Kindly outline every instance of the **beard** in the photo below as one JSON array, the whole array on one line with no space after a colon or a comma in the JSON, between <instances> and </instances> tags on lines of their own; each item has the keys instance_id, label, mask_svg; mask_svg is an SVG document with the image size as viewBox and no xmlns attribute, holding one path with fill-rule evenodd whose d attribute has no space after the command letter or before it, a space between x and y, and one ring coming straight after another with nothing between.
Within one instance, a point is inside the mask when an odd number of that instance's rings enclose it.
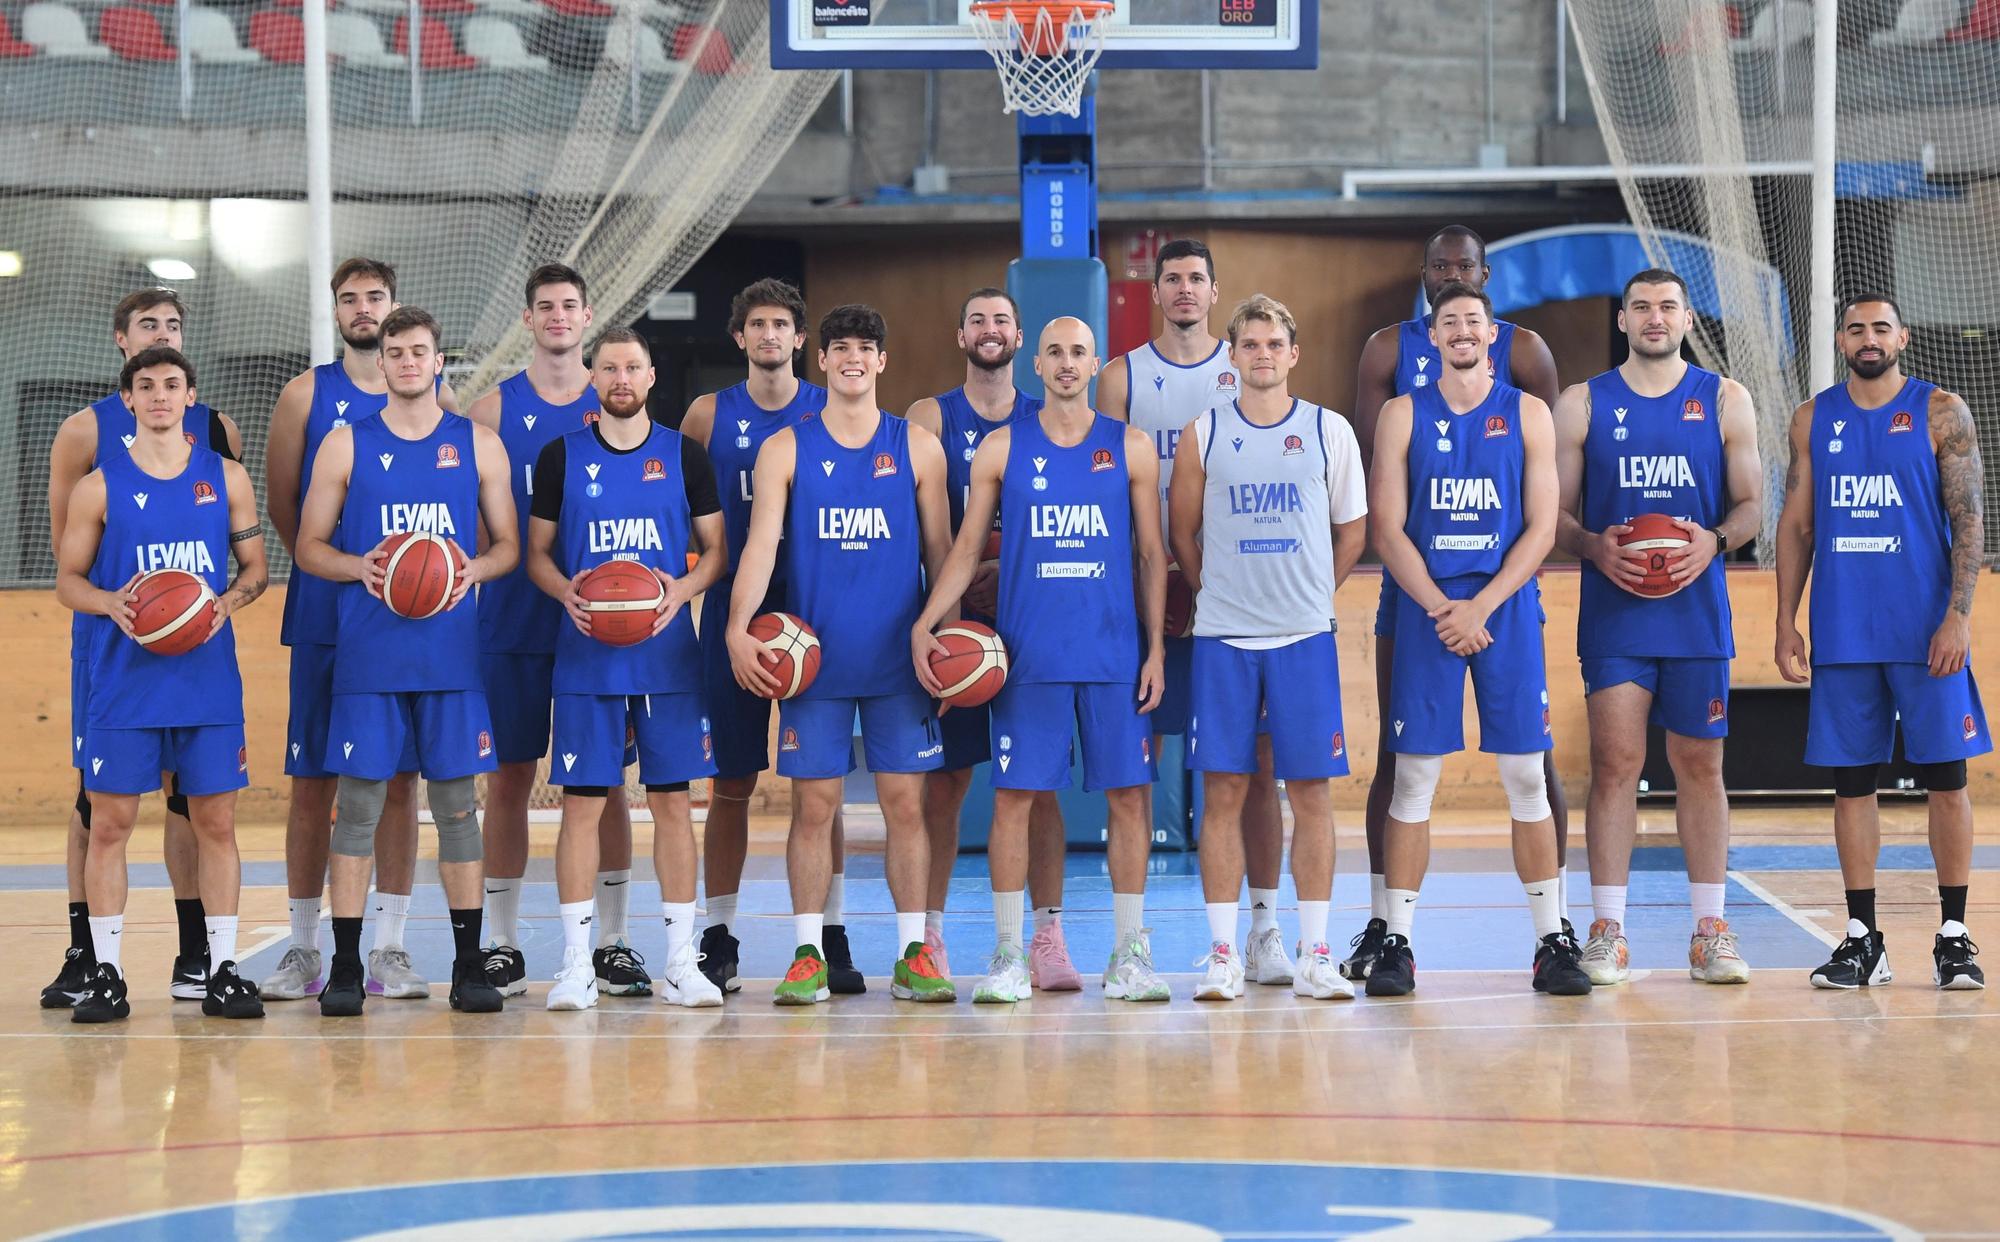
<instances>
[{"instance_id":1,"label":"beard","mask_svg":"<svg viewBox=\"0 0 2000 1242\"><path fill-rule=\"evenodd\" d=\"M1862 360L1850 357L1846 361L1851 371L1861 379L1872 380L1886 373L1900 362L1900 351L1884 351L1880 357L1872 360Z\"/></svg>"},{"instance_id":2,"label":"beard","mask_svg":"<svg viewBox=\"0 0 2000 1242\"><path fill-rule=\"evenodd\" d=\"M342 341L348 348L363 351L375 350L379 345L380 341L379 325L358 329L342 329L340 333Z\"/></svg>"},{"instance_id":3,"label":"beard","mask_svg":"<svg viewBox=\"0 0 2000 1242\"><path fill-rule=\"evenodd\" d=\"M642 397L616 399L600 395L599 399L601 413L608 417L621 420L629 419L644 414L646 410L646 399Z\"/></svg>"},{"instance_id":4,"label":"beard","mask_svg":"<svg viewBox=\"0 0 2000 1242\"><path fill-rule=\"evenodd\" d=\"M1630 352L1635 355L1650 359L1659 359L1675 357L1680 354L1682 342L1679 338L1655 347L1641 339L1629 341Z\"/></svg>"},{"instance_id":5,"label":"beard","mask_svg":"<svg viewBox=\"0 0 2000 1242\"><path fill-rule=\"evenodd\" d=\"M969 364L989 373L1004 370L1010 367L1017 353L1017 349L1000 341L1001 351L996 360L988 361L980 351L983 342L976 342L964 350L965 356Z\"/></svg>"}]
</instances>

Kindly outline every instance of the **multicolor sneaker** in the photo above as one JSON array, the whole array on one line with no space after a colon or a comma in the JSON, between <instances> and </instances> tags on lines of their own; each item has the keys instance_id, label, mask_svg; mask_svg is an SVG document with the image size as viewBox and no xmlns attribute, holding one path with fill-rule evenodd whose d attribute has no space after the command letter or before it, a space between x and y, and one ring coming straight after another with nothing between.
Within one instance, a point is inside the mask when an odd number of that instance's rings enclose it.
<instances>
[{"instance_id":1,"label":"multicolor sneaker","mask_svg":"<svg viewBox=\"0 0 2000 1242\"><path fill-rule=\"evenodd\" d=\"M430 984L414 971L408 951L398 945L372 950L368 956L368 977L367 990L370 996L380 996L390 999L424 999L430 996Z\"/></svg>"},{"instance_id":2,"label":"multicolor sneaker","mask_svg":"<svg viewBox=\"0 0 2000 1242\"><path fill-rule=\"evenodd\" d=\"M1388 929L1386 920L1372 917L1363 928L1350 942L1351 954L1339 964L1340 975L1349 980L1358 982L1367 980L1384 950Z\"/></svg>"},{"instance_id":3,"label":"multicolor sneaker","mask_svg":"<svg viewBox=\"0 0 2000 1242\"><path fill-rule=\"evenodd\" d=\"M975 988L973 999L974 1004L1015 1003L1030 1000L1032 993L1030 975L1027 959L1015 944L999 947L990 961L988 974Z\"/></svg>"},{"instance_id":4,"label":"multicolor sneaker","mask_svg":"<svg viewBox=\"0 0 2000 1242\"><path fill-rule=\"evenodd\" d=\"M318 995L325 984L322 968L323 958L320 950L293 945L282 956L275 971L258 986L262 999L269 1001L292 1001Z\"/></svg>"},{"instance_id":5,"label":"multicolor sneaker","mask_svg":"<svg viewBox=\"0 0 2000 1242\"><path fill-rule=\"evenodd\" d=\"M950 978L951 973L949 968L946 948L942 935L941 929L932 927L927 924L925 934L924 943L928 949L939 973L946 978Z\"/></svg>"},{"instance_id":6,"label":"multicolor sneaker","mask_svg":"<svg viewBox=\"0 0 2000 1242\"><path fill-rule=\"evenodd\" d=\"M774 989L774 1004L790 1006L810 1005L827 1000L830 996L827 965L818 950L811 946L798 946L794 960L784 979Z\"/></svg>"},{"instance_id":7,"label":"multicolor sneaker","mask_svg":"<svg viewBox=\"0 0 2000 1242\"><path fill-rule=\"evenodd\" d=\"M1342 976L1327 944L1322 942L1309 947L1301 946L1299 960L1292 985L1295 995L1322 1000L1353 999L1355 994L1352 984Z\"/></svg>"},{"instance_id":8,"label":"multicolor sneaker","mask_svg":"<svg viewBox=\"0 0 2000 1242\"><path fill-rule=\"evenodd\" d=\"M1293 982L1295 966L1286 951L1280 931L1274 926L1260 931L1253 931L1245 943L1241 956L1246 978L1261 985L1286 986Z\"/></svg>"},{"instance_id":9,"label":"multicolor sneaker","mask_svg":"<svg viewBox=\"0 0 2000 1242\"><path fill-rule=\"evenodd\" d=\"M621 938L596 948L591 957L599 991L604 994L618 996L646 996L652 994L651 979L646 970L644 959Z\"/></svg>"},{"instance_id":10,"label":"multicolor sneaker","mask_svg":"<svg viewBox=\"0 0 2000 1242\"><path fill-rule=\"evenodd\" d=\"M895 965L891 988L892 998L926 1003L954 1003L956 998L955 987L950 979L942 974L927 945L914 940L906 948L904 955Z\"/></svg>"},{"instance_id":11,"label":"multicolor sneaker","mask_svg":"<svg viewBox=\"0 0 2000 1242\"><path fill-rule=\"evenodd\" d=\"M1030 944L1028 956L1031 987L1047 991L1079 991L1082 987L1082 981L1068 954L1060 921L1052 921L1037 929Z\"/></svg>"},{"instance_id":12,"label":"multicolor sneaker","mask_svg":"<svg viewBox=\"0 0 2000 1242\"><path fill-rule=\"evenodd\" d=\"M1737 938L1724 919L1705 917L1699 920L1689 945L1689 972L1693 979L1714 984L1740 984L1749 982L1750 969L1740 954Z\"/></svg>"},{"instance_id":13,"label":"multicolor sneaker","mask_svg":"<svg viewBox=\"0 0 2000 1242\"><path fill-rule=\"evenodd\" d=\"M1592 986L1610 986L1625 982L1629 979L1629 946L1619 921L1600 919L1592 923L1588 940L1584 946L1580 963Z\"/></svg>"},{"instance_id":14,"label":"multicolor sneaker","mask_svg":"<svg viewBox=\"0 0 2000 1242\"><path fill-rule=\"evenodd\" d=\"M1193 964L1204 969L1203 979L1196 986L1193 995L1195 1000L1233 1000L1241 996L1244 986L1245 972L1243 963L1227 941L1215 941L1206 955Z\"/></svg>"},{"instance_id":15,"label":"multicolor sneaker","mask_svg":"<svg viewBox=\"0 0 2000 1242\"><path fill-rule=\"evenodd\" d=\"M1156 973L1150 958L1150 948L1146 932L1142 930L1112 952L1103 977L1103 988L1107 998L1139 1002L1162 1002L1171 1000L1170 986Z\"/></svg>"},{"instance_id":16,"label":"multicolor sneaker","mask_svg":"<svg viewBox=\"0 0 2000 1242\"><path fill-rule=\"evenodd\" d=\"M1978 946L1970 940L1969 931L1962 923L1950 922L1944 925L1934 940L1934 981L1941 990L1982 990L1985 986L1983 972L1972 960L1979 952Z\"/></svg>"}]
</instances>

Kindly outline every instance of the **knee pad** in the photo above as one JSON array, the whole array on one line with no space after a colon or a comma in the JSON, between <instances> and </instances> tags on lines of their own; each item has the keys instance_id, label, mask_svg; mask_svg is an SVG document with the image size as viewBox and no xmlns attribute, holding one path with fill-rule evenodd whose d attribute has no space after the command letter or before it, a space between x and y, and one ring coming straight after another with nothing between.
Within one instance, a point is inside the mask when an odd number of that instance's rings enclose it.
<instances>
[{"instance_id":1,"label":"knee pad","mask_svg":"<svg viewBox=\"0 0 2000 1242\"><path fill-rule=\"evenodd\" d=\"M590 798L607 798L609 793L609 786L565 785L562 790L565 797L572 796Z\"/></svg>"},{"instance_id":2,"label":"knee pad","mask_svg":"<svg viewBox=\"0 0 2000 1242\"><path fill-rule=\"evenodd\" d=\"M690 782L683 781L656 784L650 783L645 785L646 793L686 793L690 791Z\"/></svg>"},{"instance_id":3,"label":"knee pad","mask_svg":"<svg viewBox=\"0 0 2000 1242\"><path fill-rule=\"evenodd\" d=\"M1388 814L1393 818L1404 823L1428 822L1436 787L1441 775L1443 755L1398 754L1395 759L1393 794Z\"/></svg>"},{"instance_id":4,"label":"knee pad","mask_svg":"<svg viewBox=\"0 0 2000 1242\"><path fill-rule=\"evenodd\" d=\"M75 809L79 816L81 824L86 832L90 830L91 824L92 808L88 793L83 784L82 774L79 770L79 778L78 791L75 804Z\"/></svg>"},{"instance_id":5,"label":"knee pad","mask_svg":"<svg viewBox=\"0 0 2000 1242\"><path fill-rule=\"evenodd\" d=\"M335 820L330 849L333 854L348 857L373 858L374 840L386 799L387 781L371 781L343 775L338 778Z\"/></svg>"},{"instance_id":6,"label":"knee pad","mask_svg":"<svg viewBox=\"0 0 2000 1242\"><path fill-rule=\"evenodd\" d=\"M1841 798L1859 798L1876 796L1878 789L1878 764L1866 764L1837 767L1833 769L1835 794Z\"/></svg>"},{"instance_id":7,"label":"knee pad","mask_svg":"<svg viewBox=\"0 0 2000 1242\"><path fill-rule=\"evenodd\" d=\"M1548 796L1542 751L1517 754L1503 754L1496 757L1501 781L1508 799L1511 818L1518 822L1531 823L1550 817L1553 813Z\"/></svg>"},{"instance_id":8,"label":"knee pad","mask_svg":"<svg viewBox=\"0 0 2000 1242\"><path fill-rule=\"evenodd\" d=\"M440 863L478 862L482 859L481 837L476 811L476 797L474 777L466 776L452 780L427 782L429 805L438 830Z\"/></svg>"},{"instance_id":9,"label":"knee pad","mask_svg":"<svg viewBox=\"0 0 2000 1242\"><path fill-rule=\"evenodd\" d=\"M1951 762L1917 765L1919 780L1928 792L1956 792L1966 788L1968 781L1967 760L1961 759Z\"/></svg>"}]
</instances>

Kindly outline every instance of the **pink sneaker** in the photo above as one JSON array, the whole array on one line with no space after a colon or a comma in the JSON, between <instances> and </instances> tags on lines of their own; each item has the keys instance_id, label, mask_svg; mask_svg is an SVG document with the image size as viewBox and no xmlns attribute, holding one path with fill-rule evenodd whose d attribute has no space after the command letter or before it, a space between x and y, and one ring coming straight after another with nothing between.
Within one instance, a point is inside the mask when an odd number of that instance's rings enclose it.
<instances>
[{"instance_id":1,"label":"pink sneaker","mask_svg":"<svg viewBox=\"0 0 2000 1242\"><path fill-rule=\"evenodd\" d=\"M950 974L945 947L940 930L927 927L924 942L929 951L938 974L949 980Z\"/></svg>"},{"instance_id":2,"label":"pink sneaker","mask_svg":"<svg viewBox=\"0 0 2000 1242\"><path fill-rule=\"evenodd\" d=\"M1034 988L1049 991L1080 991L1083 981L1069 958L1060 922L1052 922L1037 930L1031 941L1029 956L1031 983Z\"/></svg>"}]
</instances>

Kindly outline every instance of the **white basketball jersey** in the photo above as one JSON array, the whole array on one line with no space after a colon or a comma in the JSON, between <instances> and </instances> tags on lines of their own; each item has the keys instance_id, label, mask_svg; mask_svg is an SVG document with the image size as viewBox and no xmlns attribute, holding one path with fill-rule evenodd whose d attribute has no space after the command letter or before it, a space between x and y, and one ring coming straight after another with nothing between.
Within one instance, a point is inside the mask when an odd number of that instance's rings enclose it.
<instances>
[{"instance_id":1,"label":"white basketball jersey","mask_svg":"<svg viewBox=\"0 0 2000 1242\"><path fill-rule=\"evenodd\" d=\"M1238 380L1225 343L1218 341L1213 353L1204 361L1184 367L1165 360L1150 342L1126 354L1128 383L1128 422L1152 437L1159 460L1162 523L1164 538L1167 515L1167 494L1172 476L1174 456L1180 435L1190 422L1213 407L1233 402L1238 394Z\"/></svg>"}]
</instances>

